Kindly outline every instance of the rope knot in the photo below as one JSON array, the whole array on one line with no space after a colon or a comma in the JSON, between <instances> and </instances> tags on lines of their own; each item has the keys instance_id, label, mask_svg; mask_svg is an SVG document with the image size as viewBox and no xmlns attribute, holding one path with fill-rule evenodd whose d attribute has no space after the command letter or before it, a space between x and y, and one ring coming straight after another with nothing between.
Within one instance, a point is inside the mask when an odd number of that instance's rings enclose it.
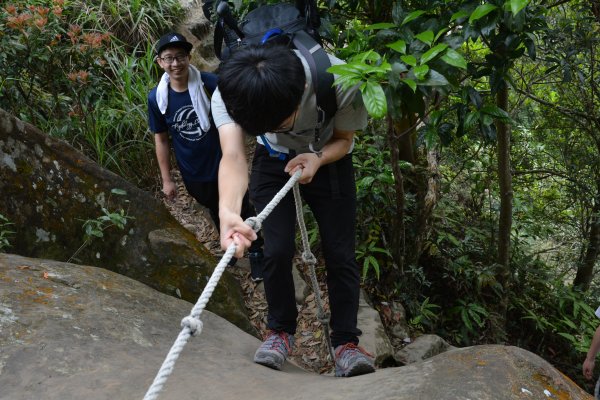
<instances>
[{"instance_id":1,"label":"rope knot","mask_svg":"<svg viewBox=\"0 0 600 400\"><path fill-rule=\"evenodd\" d=\"M304 251L302 254L302 260L307 264L316 265L317 261L316 258L313 253L309 250L310 251Z\"/></svg>"},{"instance_id":2,"label":"rope knot","mask_svg":"<svg viewBox=\"0 0 600 400\"><path fill-rule=\"evenodd\" d=\"M201 320L197 318L191 316L187 316L182 319L181 324L182 328L187 327L190 329L191 336L195 336L201 332L203 327L203 324Z\"/></svg>"},{"instance_id":3,"label":"rope knot","mask_svg":"<svg viewBox=\"0 0 600 400\"><path fill-rule=\"evenodd\" d=\"M250 217L246 219L245 222L247 224L256 232L260 231L262 227L261 221L256 217Z\"/></svg>"},{"instance_id":4,"label":"rope knot","mask_svg":"<svg viewBox=\"0 0 600 400\"><path fill-rule=\"evenodd\" d=\"M329 325L330 319L330 314L328 313L322 312L318 312L317 314L317 318L322 325L326 327Z\"/></svg>"}]
</instances>

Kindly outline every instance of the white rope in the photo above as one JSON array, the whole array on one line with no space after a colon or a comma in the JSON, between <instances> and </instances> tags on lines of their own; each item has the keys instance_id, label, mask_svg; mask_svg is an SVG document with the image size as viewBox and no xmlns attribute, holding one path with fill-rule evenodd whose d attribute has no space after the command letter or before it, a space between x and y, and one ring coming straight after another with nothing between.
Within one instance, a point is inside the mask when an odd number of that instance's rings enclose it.
<instances>
[{"instance_id":1,"label":"white rope","mask_svg":"<svg viewBox=\"0 0 600 400\"><path fill-rule=\"evenodd\" d=\"M203 325L200 316L207 304L229 262L237 250L237 246L233 242L227 249L214 271L195 305L189 315L182 319L181 325L182 329L161 366L152 384L144 396L144 400L153 400L157 399L160 392L174 368L175 363L191 336L195 336L201 333ZM275 196L260 214L255 217L248 218L245 222L256 231L260 230L263 222L276 206L296 183L300 178L302 171L298 170Z\"/></svg>"},{"instance_id":2,"label":"white rope","mask_svg":"<svg viewBox=\"0 0 600 400\"><path fill-rule=\"evenodd\" d=\"M318 281L316 275L315 266L317 262L316 258L310 249L307 230L305 224L299 186L296 184L293 189L298 224L300 228L303 247L302 258L305 264L309 266L309 273L317 307L317 317L323 327L324 335L326 339L329 353L332 362L335 359L329 331L330 315L324 311L323 303L321 297Z\"/></svg>"}]
</instances>

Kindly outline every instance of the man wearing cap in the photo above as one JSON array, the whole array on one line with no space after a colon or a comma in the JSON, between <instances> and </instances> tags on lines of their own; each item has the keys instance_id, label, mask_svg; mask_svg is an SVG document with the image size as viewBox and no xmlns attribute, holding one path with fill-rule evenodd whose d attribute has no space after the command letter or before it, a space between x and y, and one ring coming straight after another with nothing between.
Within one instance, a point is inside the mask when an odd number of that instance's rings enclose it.
<instances>
[{"instance_id":1,"label":"man wearing cap","mask_svg":"<svg viewBox=\"0 0 600 400\"><path fill-rule=\"evenodd\" d=\"M201 72L190 63L190 53L193 46L182 34L171 32L161 37L155 47L156 62L165 71L158 85L151 90L148 96L148 119L150 130L155 133L155 148L163 185L162 190L167 199L172 200L176 197L176 188L170 172L170 154L169 135L172 142L177 163L186 189L191 196L208 209L212 219L218 230L220 226L218 206L218 169L222 154L217 130L211 117L210 108L210 97L217 86L217 76L211 73ZM257 244L249 249L249 258L251 266L251 277L253 281L262 281L262 238ZM243 204L243 217L247 218L256 215L246 192Z\"/></svg>"}]
</instances>

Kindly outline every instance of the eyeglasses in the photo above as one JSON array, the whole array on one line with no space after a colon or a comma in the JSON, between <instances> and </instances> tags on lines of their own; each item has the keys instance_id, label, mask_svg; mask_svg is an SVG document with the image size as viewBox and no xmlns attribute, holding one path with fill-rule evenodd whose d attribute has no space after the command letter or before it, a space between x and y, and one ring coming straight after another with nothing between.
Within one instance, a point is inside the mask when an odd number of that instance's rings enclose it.
<instances>
[{"instance_id":1,"label":"eyeglasses","mask_svg":"<svg viewBox=\"0 0 600 400\"><path fill-rule=\"evenodd\" d=\"M174 64L172 63L176 60L179 64L187 60L188 55L186 54L178 54L180 55L173 56L157 57L157 58L161 60L165 63L169 65Z\"/></svg>"},{"instance_id":2,"label":"eyeglasses","mask_svg":"<svg viewBox=\"0 0 600 400\"><path fill-rule=\"evenodd\" d=\"M296 120L298 108L294 111L292 123L290 127L284 127L286 126L281 127L281 126L278 128L270 131L273 133L283 134L292 132L294 129L295 122Z\"/></svg>"}]
</instances>

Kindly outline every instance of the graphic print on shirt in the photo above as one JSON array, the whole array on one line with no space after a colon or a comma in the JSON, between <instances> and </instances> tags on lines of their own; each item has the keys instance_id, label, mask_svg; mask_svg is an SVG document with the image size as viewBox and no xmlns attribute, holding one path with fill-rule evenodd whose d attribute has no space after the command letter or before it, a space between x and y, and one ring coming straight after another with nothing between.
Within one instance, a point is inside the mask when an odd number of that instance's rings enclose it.
<instances>
[{"instance_id":1,"label":"graphic print on shirt","mask_svg":"<svg viewBox=\"0 0 600 400\"><path fill-rule=\"evenodd\" d=\"M188 105L178 109L174 114L171 128L180 135L181 138L190 141L197 141L206 137L206 132L201 129L198 117L192 105Z\"/></svg>"}]
</instances>

